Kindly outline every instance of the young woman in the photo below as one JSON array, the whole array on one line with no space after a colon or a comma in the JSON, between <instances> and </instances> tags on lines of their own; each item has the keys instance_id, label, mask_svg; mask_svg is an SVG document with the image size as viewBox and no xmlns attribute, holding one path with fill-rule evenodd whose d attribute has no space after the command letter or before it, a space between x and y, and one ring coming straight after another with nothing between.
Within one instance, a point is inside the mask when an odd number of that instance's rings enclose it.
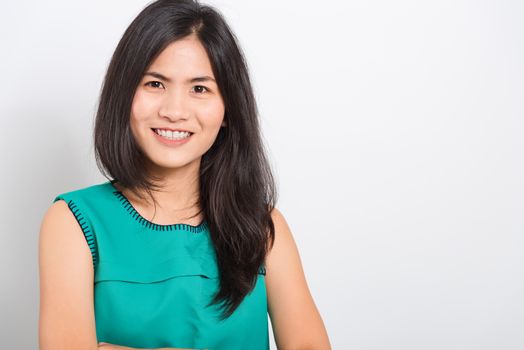
<instances>
[{"instance_id":1,"label":"young woman","mask_svg":"<svg viewBox=\"0 0 524 350\"><path fill-rule=\"evenodd\" d=\"M40 292L39 344L41 349L131 349L152 348L269 349L267 314L271 319L277 347L283 349L330 349L327 333L308 288L295 242L282 213L275 208L276 194L274 182L261 139L255 99L243 55L231 30L217 10L190 0L160 0L148 5L129 26L119 43L108 67L100 97L94 132L94 142L97 164L108 181L57 195L41 223L39 248Z\"/></svg>"}]
</instances>

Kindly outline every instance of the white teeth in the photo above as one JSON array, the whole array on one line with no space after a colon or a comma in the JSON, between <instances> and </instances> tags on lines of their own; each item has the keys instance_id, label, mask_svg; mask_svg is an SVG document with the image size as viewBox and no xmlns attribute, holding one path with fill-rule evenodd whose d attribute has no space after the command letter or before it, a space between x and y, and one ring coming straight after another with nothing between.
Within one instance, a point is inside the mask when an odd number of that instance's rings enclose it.
<instances>
[{"instance_id":1,"label":"white teeth","mask_svg":"<svg viewBox=\"0 0 524 350\"><path fill-rule=\"evenodd\" d=\"M188 132L171 131L158 129L155 129L155 132L159 135L167 139L174 140L178 140L183 139L188 137L192 134Z\"/></svg>"}]
</instances>

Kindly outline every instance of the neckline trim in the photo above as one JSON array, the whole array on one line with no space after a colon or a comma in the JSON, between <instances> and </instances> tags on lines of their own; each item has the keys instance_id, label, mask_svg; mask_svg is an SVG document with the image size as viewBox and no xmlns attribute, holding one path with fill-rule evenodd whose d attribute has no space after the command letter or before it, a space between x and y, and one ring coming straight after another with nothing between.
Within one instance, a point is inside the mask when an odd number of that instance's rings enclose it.
<instances>
[{"instance_id":1,"label":"neckline trim","mask_svg":"<svg viewBox=\"0 0 524 350\"><path fill-rule=\"evenodd\" d=\"M188 224L180 223L168 224L166 225L153 223L153 222L143 217L134 207L125 195L112 184L117 180L112 180L108 182L112 190L112 193L116 196L124 207L132 217L142 225L150 229L158 231L186 231L194 233L199 233L205 231L208 227L208 222L204 219L199 225L195 226Z\"/></svg>"}]
</instances>

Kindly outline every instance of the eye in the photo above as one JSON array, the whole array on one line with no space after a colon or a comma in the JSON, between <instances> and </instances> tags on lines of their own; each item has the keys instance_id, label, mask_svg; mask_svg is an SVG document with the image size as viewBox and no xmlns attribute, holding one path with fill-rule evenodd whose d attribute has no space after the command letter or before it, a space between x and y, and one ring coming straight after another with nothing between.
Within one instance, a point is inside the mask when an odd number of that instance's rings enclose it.
<instances>
[{"instance_id":1,"label":"eye","mask_svg":"<svg viewBox=\"0 0 524 350\"><path fill-rule=\"evenodd\" d=\"M162 84L161 82L157 81L151 81L145 84L145 86L148 86L157 87L156 85L154 86L150 84Z\"/></svg>"},{"instance_id":2,"label":"eye","mask_svg":"<svg viewBox=\"0 0 524 350\"><path fill-rule=\"evenodd\" d=\"M208 92L209 92L209 89L207 87L199 85L198 85L194 87L196 91L198 94L202 94L203 93L202 89L203 89Z\"/></svg>"}]
</instances>

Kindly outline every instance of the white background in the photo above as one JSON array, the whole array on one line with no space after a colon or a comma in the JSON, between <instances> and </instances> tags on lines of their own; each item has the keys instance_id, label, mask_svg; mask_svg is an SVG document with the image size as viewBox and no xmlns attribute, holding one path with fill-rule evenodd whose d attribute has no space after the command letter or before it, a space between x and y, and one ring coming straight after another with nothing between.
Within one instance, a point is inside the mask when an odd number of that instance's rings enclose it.
<instances>
[{"instance_id":1,"label":"white background","mask_svg":"<svg viewBox=\"0 0 524 350\"><path fill-rule=\"evenodd\" d=\"M378 350L461 349L524 349L524 300L524 153L524 4L519 1L255 1L208 1L224 13L245 51L259 105L264 135L277 176L281 196L277 205L289 223L298 246L309 286L326 326L334 349ZM91 138L96 102L107 64L124 30L147 3L143 1L54 1L5 2L0 12L1 66L0 102L2 171L1 176L0 333L2 349L37 349L38 339L38 232L42 217L56 194L104 181L95 165Z\"/></svg>"}]
</instances>

